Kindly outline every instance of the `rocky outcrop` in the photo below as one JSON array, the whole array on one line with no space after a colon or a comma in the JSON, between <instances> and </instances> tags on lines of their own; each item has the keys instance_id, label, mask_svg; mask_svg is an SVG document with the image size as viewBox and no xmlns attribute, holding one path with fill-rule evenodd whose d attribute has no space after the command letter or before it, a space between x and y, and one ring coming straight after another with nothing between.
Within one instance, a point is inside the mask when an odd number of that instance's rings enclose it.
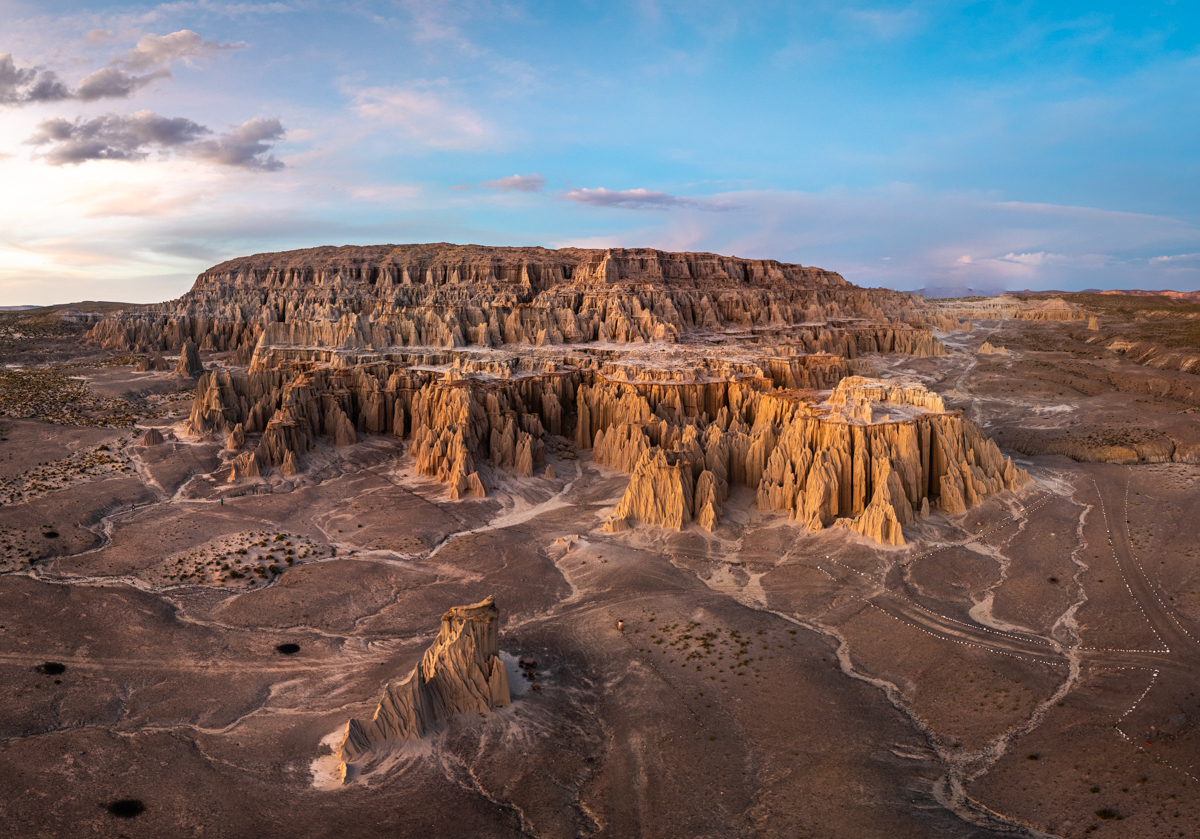
<instances>
[{"instance_id":1,"label":"rocky outcrop","mask_svg":"<svg viewBox=\"0 0 1200 839\"><path fill-rule=\"evenodd\" d=\"M1080 462L1100 462L1127 465L1142 463L1200 463L1200 429L1181 424L1166 433L1150 428L1081 428L1072 430L1056 429L1009 429L1005 436L1015 450L1031 455L1062 455Z\"/></svg>"},{"instance_id":2,"label":"rocky outcrop","mask_svg":"<svg viewBox=\"0 0 1200 839\"><path fill-rule=\"evenodd\" d=\"M666 452L657 447L642 452L623 497L616 510L615 517L657 525L676 530L691 522L694 510L692 464L678 452Z\"/></svg>"},{"instance_id":3,"label":"rocky outcrop","mask_svg":"<svg viewBox=\"0 0 1200 839\"><path fill-rule=\"evenodd\" d=\"M1041 321L1072 321L1087 319L1089 315L1078 306L1059 297L1029 297L1004 294L988 298L972 297L925 301L921 311L927 318L942 317L984 320L1011 319Z\"/></svg>"},{"instance_id":4,"label":"rocky outcrop","mask_svg":"<svg viewBox=\"0 0 1200 839\"><path fill-rule=\"evenodd\" d=\"M280 467L280 473L286 477L292 477L299 474L301 470L298 464L298 456L289 450L285 452L283 461Z\"/></svg>"},{"instance_id":5,"label":"rocky outcrop","mask_svg":"<svg viewBox=\"0 0 1200 839\"><path fill-rule=\"evenodd\" d=\"M139 372L159 372L171 370L172 368L169 362L165 359L161 353L156 353L152 356L141 356L135 364L135 370Z\"/></svg>"},{"instance_id":6,"label":"rocky outcrop","mask_svg":"<svg viewBox=\"0 0 1200 839\"><path fill-rule=\"evenodd\" d=\"M234 426L227 439L225 448L230 451L240 451L245 445L245 436L243 424L239 422Z\"/></svg>"},{"instance_id":7,"label":"rocky outcrop","mask_svg":"<svg viewBox=\"0 0 1200 839\"><path fill-rule=\"evenodd\" d=\"M1152 341L1116 337L1103 343L1107 349L1125 356L1139 365L1162 370L1176 370L1188 373L1200 373L1200 351L1192 347L1166 347Z\"/></svg>"},{"instance_id":8,"label":"rocky outcrop","mask_svg":"<svg viewBox=\"0 0 1200 839\"><path fill-rule=\"evenodd\" d=\"M141 447L147 447L156 446L164 443L165 439L161 432L156 428L151 428L143 435L138 444Z\"/></svg>"},{"instance_id":9,"label":"rocky outcrop","mask_svg":"<svg viewBox=\"0 0 1200 839\"><path fill-rule=\"evenodd\" d=\"M175 371L177 375L184 377L194 377L203 372L203 366L201 362L197 345L192 340L187 340L181 349L181 353Z\"/></svg>"},{"instance_id":10,"label":"rocky outcrop","mask_svg":"<svg viewBox=\"0 0 1200 839\"><path fill-rule=\"evenodd\" d=\"M261 471L257 457L255 452L245 452L234 459L231 464L231 471L228 479L230 483L243 478L252 478L261 477Z\"/></svg>"},{"instance_id":11,"label":"rocky outcrop","mask_svg":"<svg viewBox=\"0 0 1200 839\"><path fill-rule=\"evenodd\" d=\"M506 670L499 656L498 637L499 611L491 595L479 603L452 608L442 616L440 633L413 671L403 680L388 684L371 720L350 719L338 751L343 779L350 765L365 755L373 745L390 740L420 739L438 723L462 713L486 713L494 708L506 706L511 702Z\"/></svg>"},{"instance_id":12,"label":"rocky outcrop","mask_svg":"<svg viewBox=\"0 0 1200 839\"><path fill-rule=\"evenodd\" d=\"M1002 346L997 347L993 345L988 341L985 341L977 351L978 354L987 355L999 354L1008 355L1008 350Z\"/></svg>"},{"instance_id":13,"label":"rocky outcrop","mask_svg":"<svg viewBox=\"0 0 1200 839\"><path fill-rule=\"evenodd\" d=\"M931 500L950 516L960 514L987 495L1016 488L1029 480L974 424L956 412L946 412L940 398L917 383L852 377L844 380L823 404L771 392L732 392L735 410L731 415L726 405L717 422L673 424L627 399L614 419L642 413L651 417L639 428L626 421L607 435L600 429L594 459L619 468L635 450L639 455L629 484L605 531L616 532L635 521L678 529L694 520L709 531L717 525L730 485L754 487L758 509L783 512L815 531L831 526L848 527L883 544L904 545L902 527L914 519L914 510L927 510Z\"/></svg>"}]
</instances>

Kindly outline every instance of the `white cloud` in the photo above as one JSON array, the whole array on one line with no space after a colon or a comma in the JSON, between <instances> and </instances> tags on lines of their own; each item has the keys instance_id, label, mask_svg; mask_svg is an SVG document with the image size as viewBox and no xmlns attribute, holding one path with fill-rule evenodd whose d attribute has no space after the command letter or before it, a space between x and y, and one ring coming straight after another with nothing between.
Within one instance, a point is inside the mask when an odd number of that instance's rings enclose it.
<instances>
[{"instance_id":1,"label":"white cloud","mask_svg":"<svg viewBox=\"0 0 1200 839\"><path fill-rule=\"evenodd\" d=\"M223 44L216 40L204 41L199 34L191 30L181 30L165 35L146 34L139 39L135 48L129 51L122 57L114 58L112 63L126 66L135 72L154 68L167 67L174 61L181 61L189 66L194 66L195 59L213 57L221 51L240 50L246 45L242 42Z\"/></svg>"},{"instance_id":2,"label":"white cloud","mask_svg":"<svg viewBox=\"0 0 1200 839\"><path fill-rule=\"evenodd\" d=\"M1187 254L1167 255L1152 257L1149 261L1151 265L1158 264L1200 260L1200 253L1185 253Z\"/></svg>"},{"instance_id":3,"label":"white cloud","mask_svg":"<svg viewBox=\"0 0 1200 839\"><path fill-rule=\"evenodd\" d=\"M359 116L371 122L396 129L408 140L427 148L462 150L480 148L495 144L497 131L472 109L453 104L425 90L414 89L373 87L357 91L354 95L354 109Z\"/></svg>"},{"instance_id":4,"label":"white cloud","mask_svg":"<svg viewBox=\"0 0 1200 839\"><path fill-rule=\"evenodd\" d=\"M481 185L486 188L504 191L541 192L544 188L546 180L541 174L534 173L529 175L514 175L494 180L482 182Z\"/></svg>"},{"instance_id":5,"label":"white cloud","mask_svg":"<svg viewBox=\"0 0 1200 839\"><path fill-rule=\"evenodd\" d=\"M1004 256L998 258L1001 260L1025 265L1038 266L1054 261L1063 261L1068 258L1061 254L1047 253L1043 251L1033 253L1028 253L1016 254L1011 252Z\"/></svg>"}]
</instances>

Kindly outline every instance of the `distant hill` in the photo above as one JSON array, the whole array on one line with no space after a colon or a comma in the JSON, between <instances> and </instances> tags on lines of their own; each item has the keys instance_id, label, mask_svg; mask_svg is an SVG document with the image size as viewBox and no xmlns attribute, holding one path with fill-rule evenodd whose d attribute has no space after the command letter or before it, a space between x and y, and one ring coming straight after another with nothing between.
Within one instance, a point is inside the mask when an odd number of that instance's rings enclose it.
<instances>
[{"instance_id":1,"label":"distant hill","mask_svg":"<svg viewBox=\"0 0 1200 839\"><path fill-rule=\"evenodd\" d=\"M0 307L0 312L35 312L43 314L65 311L107 314L124 309L133 307L137 304L102 301L81 301L79 302L41 306L34 305L6 306Z\"/></svg>"},{"instance_id":2,"label":"distant hill","mask_svg":"<svg viewBox=\"0 0 1200 839\"><path fill-rule=\"evenodd\" d=\"M1195 303L1200 303L1200 291L1185 292L1170 290L1105 290L1097 293L1104 295L1120 295L1144 297L1165 297L1182 302Z\"/></svg>"}]
</instances>

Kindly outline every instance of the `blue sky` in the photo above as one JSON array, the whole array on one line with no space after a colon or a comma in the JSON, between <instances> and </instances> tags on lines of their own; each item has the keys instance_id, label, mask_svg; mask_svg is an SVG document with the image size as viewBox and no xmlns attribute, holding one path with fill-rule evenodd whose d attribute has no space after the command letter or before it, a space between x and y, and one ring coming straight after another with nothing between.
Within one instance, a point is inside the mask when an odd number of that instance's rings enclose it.
<instances>
[{"instance_id":1,"label":"blue sky","mask_svg":"<svg viewBox=\"0 0 1200 839\"><path fill-rule=\"evenodd\" d=\"M444 241L501 245L647 246L775 258L837 270L858 285L899 287L1200 289L1200 11L1195 3L882 3L574 2L177 2L158 4L0 2L0 305L102 299L147 302L176 297L208 265L241 254L326 244Z\"/></svg>"}]
</instances>

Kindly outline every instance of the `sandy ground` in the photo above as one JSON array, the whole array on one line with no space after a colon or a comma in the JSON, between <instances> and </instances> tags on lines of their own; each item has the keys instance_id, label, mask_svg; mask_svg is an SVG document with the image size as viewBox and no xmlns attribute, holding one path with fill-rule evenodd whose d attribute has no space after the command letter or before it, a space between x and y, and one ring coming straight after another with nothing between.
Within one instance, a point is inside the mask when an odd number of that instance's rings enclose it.
<instances>
[{"instance_id":1,"label":"sandy ground","mask_svg":"<svg viewBox=\"0 0 1200 839\"><path fill-rule=\"evenodd\" d=\"M228 482L227 451L184 435L170 380L104 370L96 386L130 401L156 396L151 424L179 438L152 449L135 447L133 430L49 425L35 420L0 420L0 477L22 491L0 510L0 813L7 836L700 836L793 837L1190 836L1199 835L1200 549L1195 542L1200 466L1183 463L1081 463L1059 454L1021 454L1076 428L1149 429L1183 439L1197 431L1190 404L1137 390L1143 371L1120 359L1083 357L1086 350L1022 348L1020 326L997 324L948 337L948 358L873 361L881 373L916 376L970 412L1032 472L1034 484L950 519L938 514L906 530L907 547L885 549L840 530L811 535L782 516L756 511L750 490L734 492L719 530L600 532L628 477L581 459L551 459L557 479L490 476L498 488L485 499L450 503L442 486L418 476L399 442L381 439L314 453L304 476ZM501 648L507 659L535 658L537 691L514 674L514 704L485 716L455 718L424 741L379 749L345 787L319 777L333 735L350 717L370 715L384 684L407 673L433 638L444 609L494 594L502 612ZM1013 347L1010 355L976 356L983 339Z\"/></svg>"}]
</instances>

